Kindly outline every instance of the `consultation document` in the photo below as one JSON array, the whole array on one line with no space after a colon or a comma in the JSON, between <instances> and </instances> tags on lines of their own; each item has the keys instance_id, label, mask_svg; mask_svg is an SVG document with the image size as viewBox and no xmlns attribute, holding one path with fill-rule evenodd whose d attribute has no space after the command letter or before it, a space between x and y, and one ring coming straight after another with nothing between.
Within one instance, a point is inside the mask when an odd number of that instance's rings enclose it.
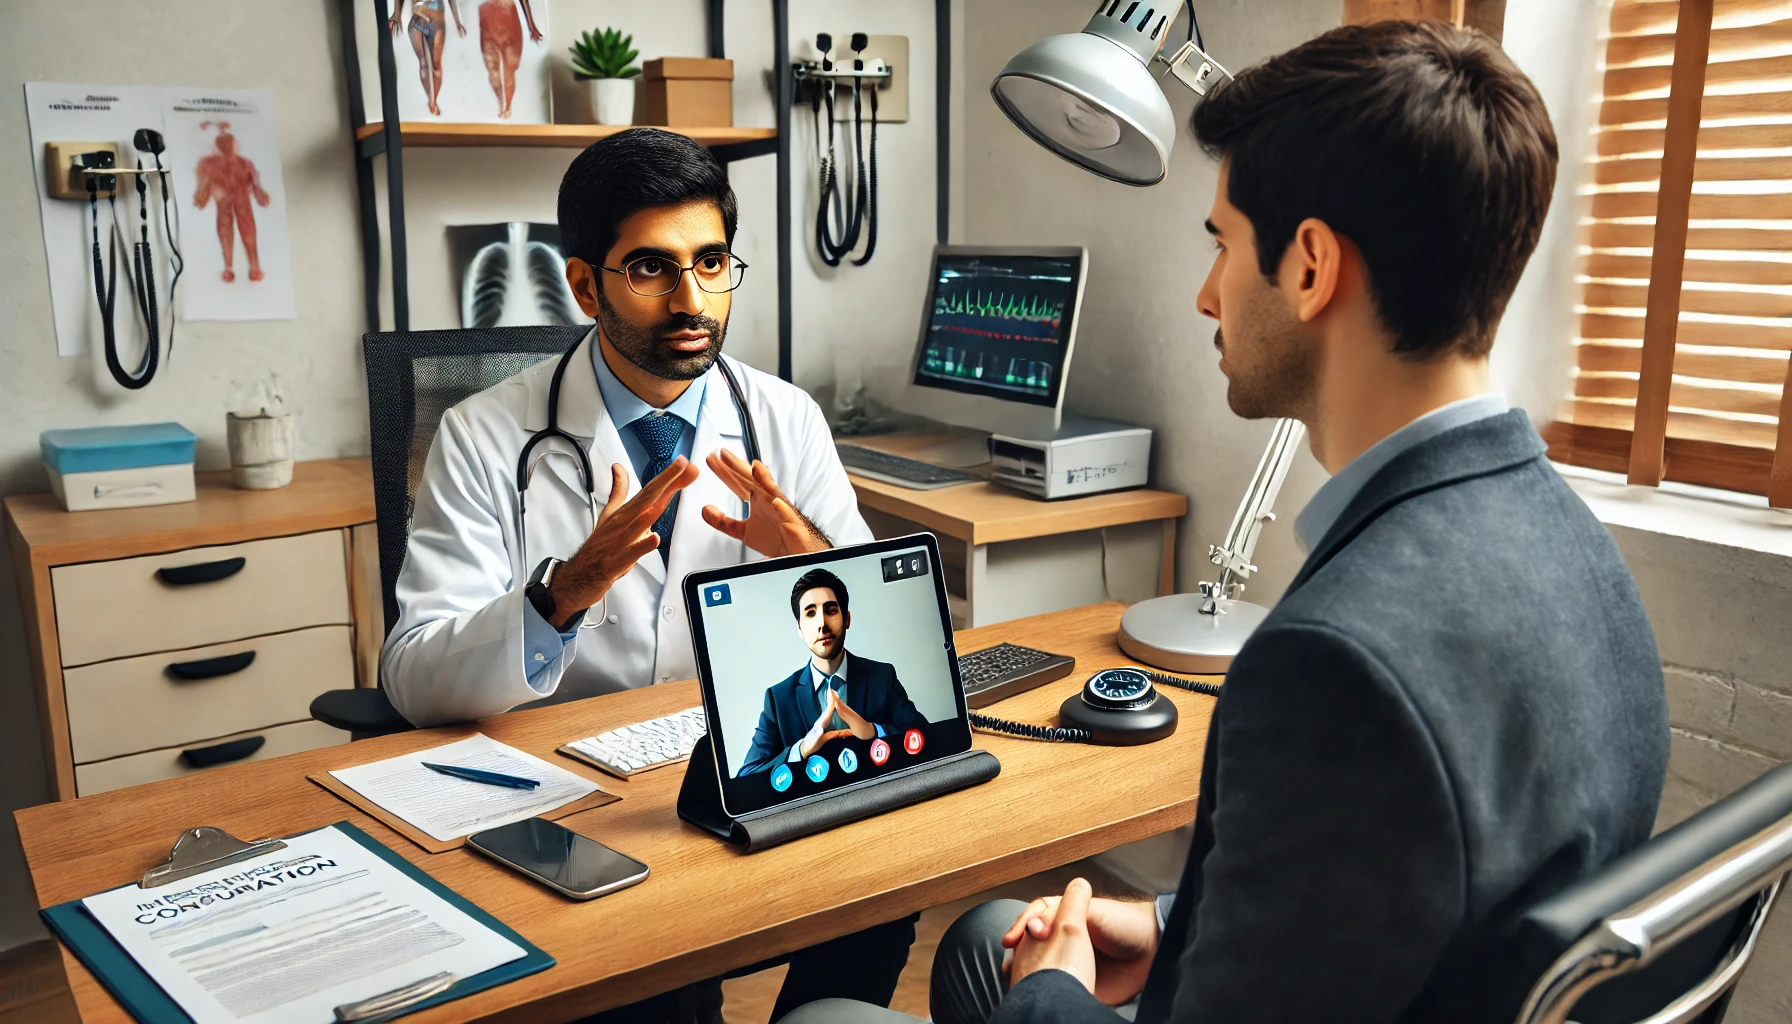
<instances>
[{"instance_id":1,"label":"consultation document","mask_svg":"<svg viewBox=\"0 0 1792 1024\"><path fill-rule=\"evenodd\" d=\"M337 780L440 842L544 814L598 790L597 783L479 733L467 738L441 746L330 773ZM533 779L541 784L535 789L514 789L445 776L422 766L424 762L485 770Z\"/></svg>"},{"instance_id":2,"label":"consultation document","mask_svg":"<svg viewBox=\"0 0 1792 1024\"><path fill-rule=\"evenodd\" d=\"M526 955L525 950L464 913L333 826L285 840L286 848L151 889L128 886L84 899L84 907L197 1024L320 1024L334 1020L334 1007L380 995L446 971L463 980Z\"/></svg>"}]
</instances>

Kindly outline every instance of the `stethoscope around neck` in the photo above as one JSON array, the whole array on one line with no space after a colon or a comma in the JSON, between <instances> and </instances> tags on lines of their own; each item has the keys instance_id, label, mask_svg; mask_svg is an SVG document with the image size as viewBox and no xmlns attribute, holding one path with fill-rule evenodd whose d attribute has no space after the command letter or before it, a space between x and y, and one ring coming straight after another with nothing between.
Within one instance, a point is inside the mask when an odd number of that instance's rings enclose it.
<instances>
[{"instance_id":1,"label":"stethoscope around neck","mask_svg":"<svg viewBox=\"0 0 1792 1024\"><path fill-rule=\"evenodd\" d=\"M527 549L526 512L527 490L534 466L530 459L532 451L543 442L556 438L567 442L576 457L587 501L591 527L594 531L598 522L598 507L595 500L595 477L588 453L578 440L558 426L558 402L565 372L570 362L581 349L585 339L581 338L561 356L552 375L548 397L546 426L528 437L518 456L516 483L518 495L517 532L524 568L531 566ZM748 463L762 460L754 422L739 381L719 354L714 364L724 379L741 418L744 446ZM587 615L582 628L593 628L605 622L602 604L596 616ZM554 453L544 451L536 461Z\"/></svg>"}]
</instances>

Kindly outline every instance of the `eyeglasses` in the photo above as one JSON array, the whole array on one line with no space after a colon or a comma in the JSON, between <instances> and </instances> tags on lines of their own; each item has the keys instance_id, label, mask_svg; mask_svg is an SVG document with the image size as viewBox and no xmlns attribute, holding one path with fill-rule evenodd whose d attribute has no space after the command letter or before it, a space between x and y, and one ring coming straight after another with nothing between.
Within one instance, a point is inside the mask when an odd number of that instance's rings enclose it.
<instances>
[{"instance_id":1,"label":"eyeglasses","mask_svg":"<svg viewBox=\"0 0 1792 1024\"><path fill-rule=\"evenodd\" d=\"M691 266L682 266L671 260L660 256L644 256L630 261L620 268L600 267L605 271L621 275L632 292L643 297L661 297L676 291L685 272L691 272L701 291L712 294L725 294L740 287L747 265L728 252L700 255Z\"/></svg>"}]
</instances>

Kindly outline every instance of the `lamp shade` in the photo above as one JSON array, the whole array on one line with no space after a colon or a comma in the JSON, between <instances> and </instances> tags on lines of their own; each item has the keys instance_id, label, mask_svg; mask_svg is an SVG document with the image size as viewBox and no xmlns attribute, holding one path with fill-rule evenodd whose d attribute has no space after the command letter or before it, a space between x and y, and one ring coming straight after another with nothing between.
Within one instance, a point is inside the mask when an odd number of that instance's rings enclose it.
<instances>
[{"instance_id":1,"label":"lamp shade","mask_svg":"<svg viewBox=\"0 0 1792 1024\"><path fill-rule=\"evenodd\" d=\"M1153 185L1165 177L1175 134L1174 113L1147 65L1162 46L1168 20L1148 10L1137 26L1106 11L1098 12L1083 32L1049 37L1026 48L1011 59L990 85L994 101L1022 131L1063 158L1112 180L1138 186Z\"/></svg>"}]
</instances>

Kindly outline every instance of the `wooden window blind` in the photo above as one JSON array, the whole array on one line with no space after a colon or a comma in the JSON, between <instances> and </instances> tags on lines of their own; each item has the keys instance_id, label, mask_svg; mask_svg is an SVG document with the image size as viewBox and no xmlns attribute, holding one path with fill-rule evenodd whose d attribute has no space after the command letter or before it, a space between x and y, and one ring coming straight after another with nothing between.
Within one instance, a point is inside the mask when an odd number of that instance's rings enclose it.
<instances>
[{"instance_id":1,"label":"wooden window blind","mask_svg":"<svg viewBox=\"0 0 1792 1024\"><path fill-rule=\"evenodd\" d=\"M1591 193L1584 242L1572 397L1547 435L1557 460L1626 474L1630 482L1653 486L1667 479L1763 495L1776 507L1792 507L1792 406L1788 359L1792 349L1792 0L1615 0L1604 48L1603 91L1586 187Z\"/></svg>"}]
</instances>

